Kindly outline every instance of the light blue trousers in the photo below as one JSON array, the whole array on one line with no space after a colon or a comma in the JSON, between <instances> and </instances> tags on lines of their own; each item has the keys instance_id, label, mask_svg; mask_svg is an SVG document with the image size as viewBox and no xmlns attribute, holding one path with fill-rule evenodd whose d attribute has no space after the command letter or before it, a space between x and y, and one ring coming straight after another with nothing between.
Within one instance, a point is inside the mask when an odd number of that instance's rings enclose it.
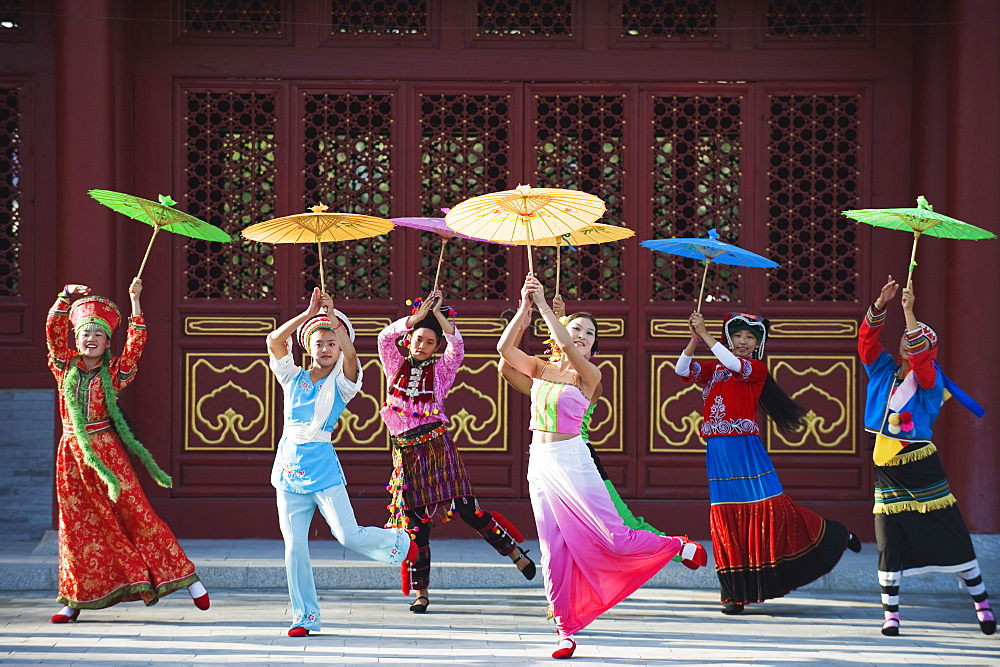
<instances>
[{"instance_id":1,"label":"light blue trousers","mask_svg":"<svg viewBox=\"0 0 1000 667\"><path fill-rule=\"evenodd\" d=\"M359 527L344 485L338 485L312 494L295 494L278 490L276 495L280 529L284 540L286 572L293 614L291 627L302 627L311 631L320 631L321 618L309 552L308 531L317 506L329 525L335 539L345 547L374 560L395 566L405 560L410 542L409 536L404 530L370 527Z\"/></svg>"}]
</instances>

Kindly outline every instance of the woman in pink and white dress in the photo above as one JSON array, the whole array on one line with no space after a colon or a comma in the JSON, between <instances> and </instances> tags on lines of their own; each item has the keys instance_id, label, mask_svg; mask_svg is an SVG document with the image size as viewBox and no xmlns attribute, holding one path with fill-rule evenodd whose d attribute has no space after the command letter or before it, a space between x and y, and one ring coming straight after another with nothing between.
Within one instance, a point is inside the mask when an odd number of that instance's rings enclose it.
<instances>
[{"instance_id":1,"label":"woman in pink and white dress","mask_svg":"<svg viewBox=\"0 0 1000 667\"><path fill-rule=\"evenodd\" d=\"M497 350L514 369L532 378L530 427L533 432L527 480L542 553L541 566L545 581L545 591L560 638L553 658L571 658L577 646L573 636L607 610L635 591L679 553L684 564L693 569L706 565L707 554L701 545L680 537L663 536L628 528L620 517L581 434L582 422L601 379L601 371L591 360L598 347L597 321L588 313L573 314L564 327L544 299L540 283L529 274L522 289L520 306L498 343ZM558 362L552 363L524 353L514 345L520 324L534 301L563 354Z\"/></svg>"}]
</instances>

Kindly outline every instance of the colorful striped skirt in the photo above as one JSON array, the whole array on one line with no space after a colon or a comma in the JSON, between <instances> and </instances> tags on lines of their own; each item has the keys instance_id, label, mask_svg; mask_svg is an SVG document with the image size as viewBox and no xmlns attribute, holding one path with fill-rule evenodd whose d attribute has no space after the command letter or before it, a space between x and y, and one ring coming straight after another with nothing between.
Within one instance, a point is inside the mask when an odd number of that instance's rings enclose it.
<instances>
[{"instance_id":1,"label":"colorful striped skirt","mask_svg":"<svg viewBox=\"0 0 1000 667\"><path fill-rule=\"evenodd\" d=\"M826 574L837 564L847 544L849 533L842 524L825 519L814 512L798 505L786 495L759 436L743 436L716 436L708 439L707 464L711 505L710 520L714 554L722 601L743 604L779 597Z\"/></svg>"},{"instance_id":2,"label":"colorful striped skirt","mask_svg":"<svg viewBox=\"0 0 1000 667\"><path fill-rule=\"evenodd\" d=\"M453 445L444 426L438 423L426 425L407 434L391 438L394 469L389 485L396 490L393 498L400 526L403 511L420 509L427 518L431 518L439 511L446 511L452 499L474 495L474 490L457 448ZM396 526L396 521L391 517L390 523Z\"/></svg>"},{"instance_id":3,"label":"colorful striped skirt","mask_svg":"<svg viewBox=\"0 0 1000 667\"><path fill-rule=\"evenodd\" d=\"M916 574L929 571L964 571L975 565L976 557L968 530L948 483L935 446L929 442L910 443L883 466L875 466L875 501L874 506L876 537L879 553L879 570L885 572L902 572L906 574Z\"/></svg>"}]
</instances>

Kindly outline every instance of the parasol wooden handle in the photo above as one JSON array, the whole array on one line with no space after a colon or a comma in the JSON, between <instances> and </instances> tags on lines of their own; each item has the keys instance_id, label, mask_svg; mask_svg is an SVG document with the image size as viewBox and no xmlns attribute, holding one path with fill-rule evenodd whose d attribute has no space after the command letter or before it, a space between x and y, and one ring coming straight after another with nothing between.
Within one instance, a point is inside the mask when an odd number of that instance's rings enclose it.
<instances>
[{"instance_id":1,"label":"parasol wooden handle","mask_svg":"<svg viewBox=\"0 0 1000 667\"><path fill-rule=\"evenodd\" d=\"M322 240L321 242L317 236L318 253L320 274L321 286L321 293L326 295L325 284L325 270L323 258L322 247Z\"/></svg>"},{"instance_id":2,"label":"parasol wooden handle","mask_svg":"<svg viewBox=\"0 0 1000 667\"><path fill-rule=\"evenodd\" d=\"M530 221L527 225L527 252L529 268L529 274L534 275L533 261L532 256L532 240L533 242Z\"/></svg>"},{"instance_id":3,"label":"parasol wooden handle","mask_svg":"<svg viewBox=\"0 0 1000 667\"><path fill-rule=\"evenodd\" d=\"M704 293L705 289L706 282L708 269L710 262L706 260L705 268L703 274L696 311L697 312L701 312L701 306Z\"/></svg>"},{"instance_id":4,"label":"parasol wooden handle","mask_svg":"<svg viewBox=\"0 0 1000 667\"><path fill-rule=\"evenodd\" d=\"M555 295L559 295L560 291L561 263L561 240L557 247L557 255L556 274L555 291Z\"/></svg>"},{"instance_id":5,"label":"parasol wooden handle","mask_svg":"<svg viewBox=\"0 0 1000 667\"><path fill-rule=\"evenodd\" d=\"M154 231L147 246L145 253L137 274L135 278L140 279L147 261L154 241L161 228L159 225L154 224Z\"/></svg>"},{"instance_id":6,"label":"parasol wooden handle","mask_svg":"<svg viewBox=\"0 0 1000 667\"><path fill-rule=\"evenodd\" d=\"M448 240L447 238L442 236L441 245L439 255L438 263L433 286L433 290L436 291L438 288L440 274L443 261L445 246Z\"/></svg>"},{"instance_id":7,"label":"parasol wooden handle","mask_svg":"<svg viewBox=\"0 0 1000 667\"><path fill-rule=\"evenodd\" d=\"M912 289L912 275L917 265L916 258L917 247L921 232L919 231L914 231L914 237L912 246L910 262L908 268L907 287Z\"/></svg>"}]
</instances>

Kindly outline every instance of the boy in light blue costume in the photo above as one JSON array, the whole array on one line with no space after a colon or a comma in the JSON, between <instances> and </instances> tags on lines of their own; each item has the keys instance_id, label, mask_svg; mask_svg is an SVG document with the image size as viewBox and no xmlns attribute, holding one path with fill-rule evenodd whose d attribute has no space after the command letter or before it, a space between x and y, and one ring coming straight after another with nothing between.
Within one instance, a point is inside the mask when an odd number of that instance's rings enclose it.
<instances>
[{"instance_id":1,"label":"boy in light blue costume","mask_svg":"<svg viewBox=\"0 0 1000 667\"><path fill-rule=\"evenodd\" d=\"M361 387L362 372L353 343L354 331L346 316L333 308L332 298L316 288L312 293L308 309L285 323L267 336L270 367L282 387L284 396L284 426L271 474L271 483L275 487L280 526L285 545L286 572L293 613L289 636L302 637L321 629L321 618L309 553L308 532L315 510L319 508L335 537L343 546L374 560L393 565L415 558L416 547L404 530L358 526L346 489L346 481L332 442L333 431L342 412ZM290 337L294 331L301 346L311 354L312 366L304 370L293 362ZM332 319L322 311L334 313Z\"/></svg>"}]
</instances>

